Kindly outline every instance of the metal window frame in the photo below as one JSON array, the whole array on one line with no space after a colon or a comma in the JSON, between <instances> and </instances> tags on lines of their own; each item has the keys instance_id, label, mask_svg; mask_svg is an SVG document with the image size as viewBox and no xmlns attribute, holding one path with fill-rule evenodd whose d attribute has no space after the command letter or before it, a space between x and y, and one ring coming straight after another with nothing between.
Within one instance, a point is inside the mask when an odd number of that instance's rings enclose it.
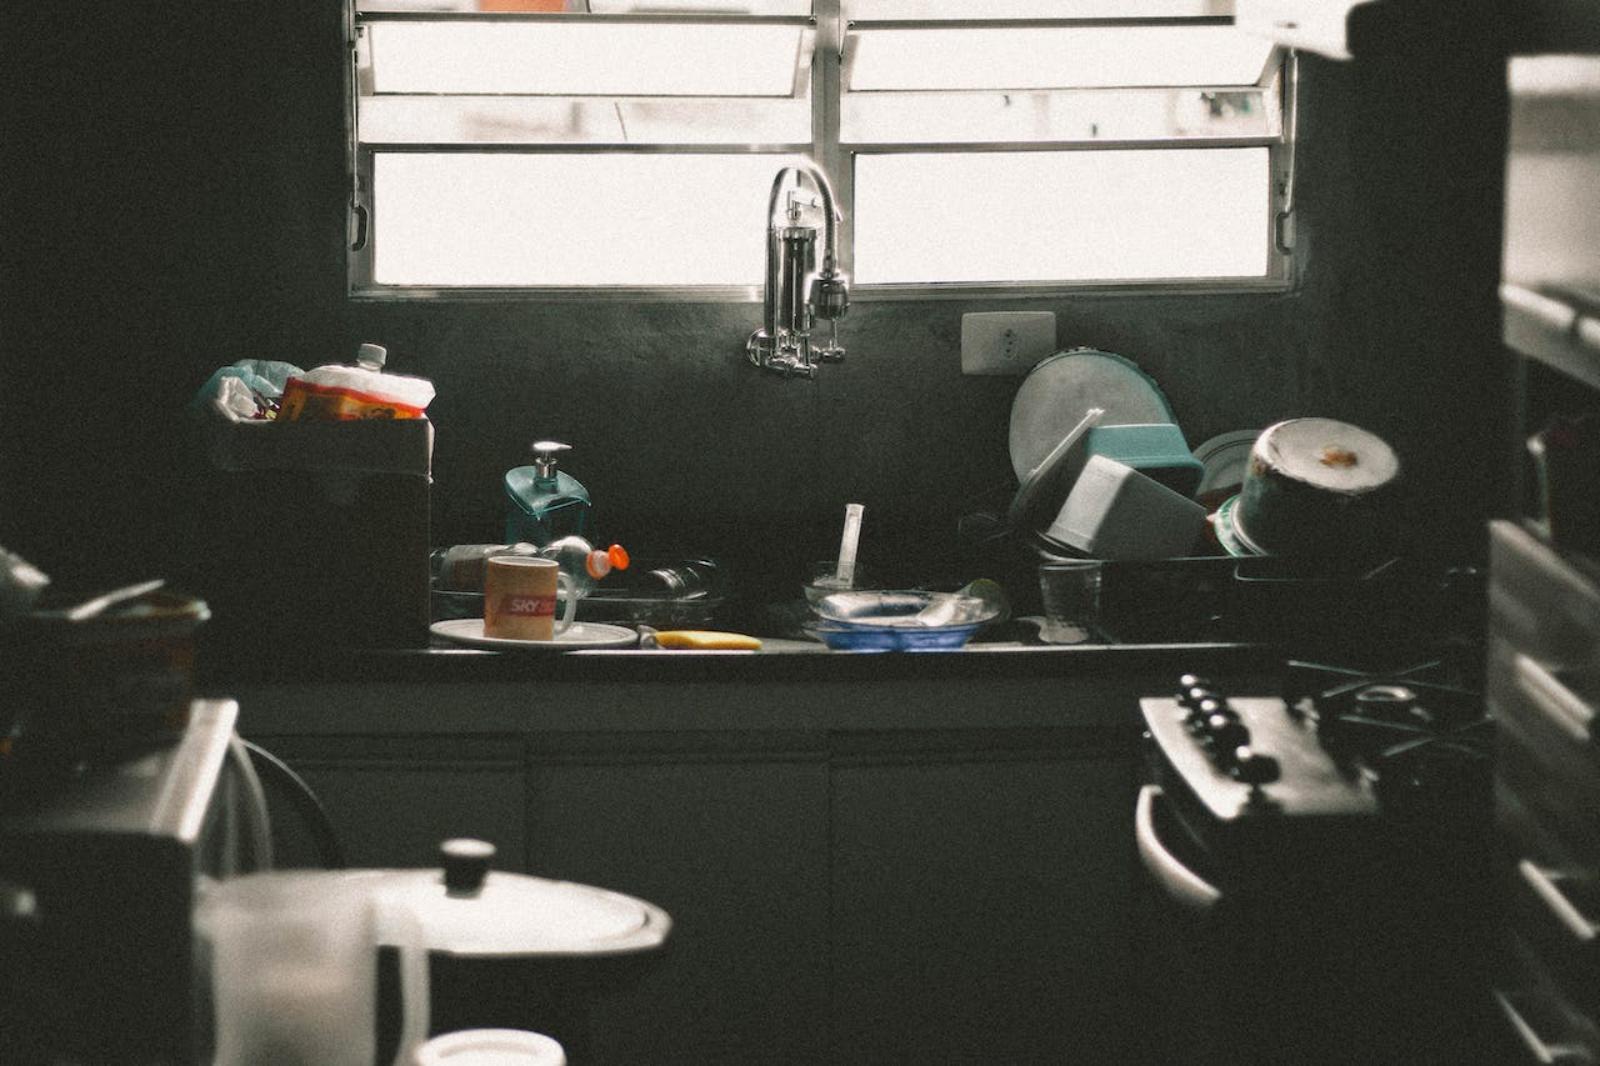
<instances>
[{"instance_id":1,"label":"metal window frame","mask_svg":"<svg viewBox=\"0 0 1600 1066\"><path fill-rule=\"evenodd\" d=\"M857 301L1028 299L1080 296L1211 295L1288 292L1299 283L1293 226L1298 77L1296 54L1272 51L1257 85L1264 87L1280 77L1281 136L1276 137L1200 138L1166 141L1064 141L853 144L841 142L842 91L847 75L846 37L853 25L880 28L947 28L993 24L997 26L1121 24L1210 24L1232 22L1231 17L1179 19L901 20L849 23L842 14L843 0L815 0L809 20L792 16L682 15L601 15L518 13L357 13L355 0L347 0L346 134L350 183L347 250L347 295L359 301L527 301L744 303L762 300L762 286L442 286L382 285L373 281L376 204L373 183L374 157L381 152L457 152L531 154L810 154L830 177L843 219L839 229L841 268L849 273L854 263L854 164L859 155L883 153L1149 150L1267 146L1272 193L1263 208L1270 236L1268 269L1264 275L1229 278L1093 279L1089 280L854 285L851 297ZM646 145L549 143L362 144L359 127L359 96L365 21L416 17L421 14L434 19L692 21L718 22L809 23L815 35L810 74L797 80L797 92L809 89L812 107L811 143Z\"/></svg>"}]
</instances>

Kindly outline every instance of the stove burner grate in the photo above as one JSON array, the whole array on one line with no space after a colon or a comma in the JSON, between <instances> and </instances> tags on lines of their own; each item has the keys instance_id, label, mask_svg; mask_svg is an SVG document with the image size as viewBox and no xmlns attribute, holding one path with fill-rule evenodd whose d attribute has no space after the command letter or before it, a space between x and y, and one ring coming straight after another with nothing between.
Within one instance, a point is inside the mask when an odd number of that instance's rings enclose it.
<instances>
[{"instance_id":1,"label":"stove burner grate","mask_svg":"<svg viewBox=\"0 0 1600 1066\"><path fill-rule=\"evenodd\" d=\"M1391 671L1369 673L1323 664L1291 660L1286 666L1283 697L1294 713L1313 722L1321 745L1344 771L1371 780L1386 814L1409 816L1480 818L1491 794L1493 729L1479 692L1456 683L1444 660L1432 660Z\"/></svg>"}]
</instances>

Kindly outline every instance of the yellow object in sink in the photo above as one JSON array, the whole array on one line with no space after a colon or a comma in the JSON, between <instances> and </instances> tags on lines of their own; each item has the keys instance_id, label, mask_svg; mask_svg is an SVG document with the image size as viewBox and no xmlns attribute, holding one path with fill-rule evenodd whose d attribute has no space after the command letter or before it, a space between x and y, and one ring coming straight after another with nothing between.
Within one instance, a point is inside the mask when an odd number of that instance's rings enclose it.
<instances>
[{"instance_id":1,"label":"yellow object in sink","mask_svg":"<svg viewBox=\"0 0 1600 1066\"><path fill-rule=\"evenodd\" d=\"M654 647L670 649L713 650L738 650L757 651L762 649L762 642L756 638L737 633L702 630L676 630L656 631L646 627L640 627L641 647Z\"/></svg>"}]
</instances>

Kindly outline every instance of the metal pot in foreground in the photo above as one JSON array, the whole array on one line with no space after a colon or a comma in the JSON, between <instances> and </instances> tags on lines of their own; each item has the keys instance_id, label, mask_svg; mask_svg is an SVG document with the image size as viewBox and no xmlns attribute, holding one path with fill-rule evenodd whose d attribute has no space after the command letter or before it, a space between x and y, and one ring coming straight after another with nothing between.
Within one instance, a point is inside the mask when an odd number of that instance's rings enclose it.
<instances>
[{"instance_id":1,"label":"metal pot in foreground","mask_svg":"<svg viewBox=\"0 0 1600 1066\"><path fill-rule=\"evenodd\" d=\"M1378 436L1348 423L1322 418L1306 418L1281 421L1262 432L1252 447L1240 494L1232 510L1233 533L1255 553L1334 564L1370 562L1392 552L1398 532L1400 462L1391 447Z\"/></svg>"}]
</instances>

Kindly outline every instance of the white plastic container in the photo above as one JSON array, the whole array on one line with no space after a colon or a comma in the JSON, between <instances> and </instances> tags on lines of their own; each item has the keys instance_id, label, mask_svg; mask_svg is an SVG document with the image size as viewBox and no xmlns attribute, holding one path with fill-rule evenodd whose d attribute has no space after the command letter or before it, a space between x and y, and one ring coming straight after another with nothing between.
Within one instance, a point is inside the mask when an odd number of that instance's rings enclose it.
<instances>
[{"instance_id":1,"label":"white plastic container","mask_svg":"<svg viewBox=\"0 0 1600 1066\"><path fill-rule=\"evenodd\" d=\"M318 873L269 871L214 883L205 889L195 918L198 930L210 946L216 1031L215 1066L280 1066L287 1063L316 1063L320 1066L372 1066L375 1054L375 932L370 887L358 879L332 879Z\"/></svg>"},{"instance_id":2,"label":"white plastic container","mask_svg":"<svg viewBox=\"0 0 1600 1066\"><path fill-rule=\"evenodd\" d=\"M558 1042L545 1035L529 1031L505 1029L477 1029L460 1031L438 1036L417 1047L410 1062L410 1066L567 1066L564 1050Z\"/></svg>"},{"instance_id":3,"label":"white plastic container","mask_svg":"<svg viewBox=\"0 0 1600 1066\"><path fill-rule=\"evenodd\" d=\"M422 418L435 393L433 384L425 379L382 372L386 362L386 348L373 344L361 344L354 366L328 364L290 378L286 384L280 405L279 418L286 421L337 421L372 418L407 419Z\"/></svg>"},{"instance_id":4,"label":"white plastic container","mask_svg":"<svg viewBox=\"0 0 1600 1066\"><path fill-rule=\"evenodd\" d=\"M1098 454L1089 458L1046 535L1050 538L1100 560L1148 560L1181 557L1191 554L1207 520L1204 507L1124 464Z\"/></svg>"}]
</instances>

